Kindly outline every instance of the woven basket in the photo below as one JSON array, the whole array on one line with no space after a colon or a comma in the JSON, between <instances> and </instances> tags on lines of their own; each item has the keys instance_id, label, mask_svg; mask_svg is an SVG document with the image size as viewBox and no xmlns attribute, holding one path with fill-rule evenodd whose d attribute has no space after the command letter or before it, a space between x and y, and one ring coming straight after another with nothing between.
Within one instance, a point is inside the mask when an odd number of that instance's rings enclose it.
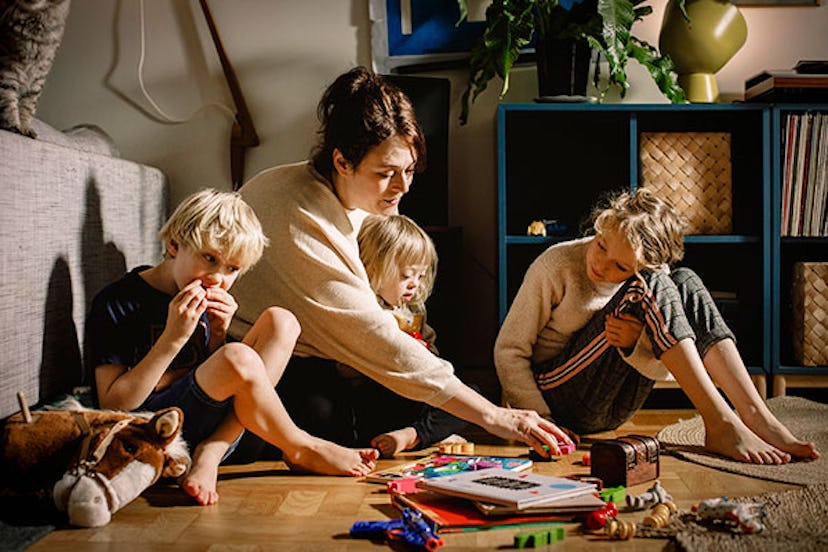
<instances>
[{"instance_id":1,"label":"woven basket","mask_svg":"<svg viewBox=\"0 0 828 552\"><path fill-rule=\"evenodd\" d=\"M653 188L659 196L669 200L688 223L688 234L728 234L732 232L732 210L730 133L685 132L681 133L642 133L640 149L642 186Z\"/></svg>"},{"instance_id":2,"label":"woven basket","mask_svg":"<svg viewBox=\"0 0 828 552\"><path fill-rule=\"evenodd\" d=\"M800 262L793 265L792 305L793 321L792 327L794 356L797 362L804 366L821 366L828 365L828 263L814 262Z\"/></svg>"}]
</instances>

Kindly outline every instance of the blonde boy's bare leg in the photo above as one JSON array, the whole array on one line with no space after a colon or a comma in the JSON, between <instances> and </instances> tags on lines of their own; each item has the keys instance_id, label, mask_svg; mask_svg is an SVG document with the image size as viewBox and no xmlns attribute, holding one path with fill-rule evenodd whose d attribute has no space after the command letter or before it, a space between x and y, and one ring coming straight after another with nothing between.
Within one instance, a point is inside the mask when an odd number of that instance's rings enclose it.
<instances>
[{"instance_id":1,"label":"blonde boy's bare leg","mask_svg":"<svg viewBox=\"0 0 828 552\"><path fill-rule=\"evenodd\" d=\"M253 348L261 357L273 386L278 383L292 355L295 344L301 331L299 323L295 316L288 310L278 307L270 307L263 312L245 336L243 342Z\"/></svg>"},{"instance_id":2,"label":"blonde boy's bare leg","mask_svg":"<svg viewBox=\"0 0 828 552\"><path fill-rule=\"evenodd\" d=\"M705 429L705 447L709 450L740 461L762 464L780 464L790 461L789 454L764 441L746 426L721 396L707 372L692 340L685 339L662 354L661 360L674 376L703 418Z\"/></svg>"},{"instance_id":3,"label":"blonde boy's bare leg","mask_svg":"<svg viewBox=\"0 0 828 552\"><path fill-rule=\"evenodd\" d=\"M217 503L219 498L217 487L218 468L225 454L231 445L241 435L243 428L237 419L234 412L230 413L210 437L197 445L193 453L193 461L190 471L179 479L179 484L184 491L202 505L209 505Z\"/></svg>"},{"instance_id":4,"label":"blonde boy's bare leg","mask_svg":"<svg viewBox=\"0 0 828 552\"><path fill-rule=\"evenodd\" d=\"M728 338L717 342L709 349L704 359L704 365L714 381L720 386L732 403L747 426L762 439L782 451L796 457L815 459L820 457L814 443L799 440L772 414L752 383L734 342Z\"/></svg>"},{"instance_id":5,"label":"blonde boy's bare leg","mask_svg":"<svg viewBox=\"0 0 828 552\"><path fill-rule=\"evenodd\" d=\"M258 353L250 347L242 343L231 343L223 347L198 368L195 380L208 395L217 400L233 397L234 411L241 425L281 450L285 461L294 469L331 475L363 476L374 468L378 453L375 449L349 449L313 436L302 430L293 423L275 389Z\"/></svg>"}]
</instances>

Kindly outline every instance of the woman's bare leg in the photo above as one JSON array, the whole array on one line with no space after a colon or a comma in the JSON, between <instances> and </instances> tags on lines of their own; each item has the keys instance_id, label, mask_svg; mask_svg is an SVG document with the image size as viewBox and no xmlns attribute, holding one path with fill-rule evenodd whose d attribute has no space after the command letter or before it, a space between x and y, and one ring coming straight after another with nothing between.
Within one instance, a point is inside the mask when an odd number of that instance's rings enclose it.
<instances>
[{"instance_id":1,"label":"woman's bare leg","mask_svg":"<svg viewBox=\"0 0 828 552\"><path fill-rule=\"evenodd\" d=\"M815 459L820 457L814 443L799 440L772 414L752 383L734 342L730 338L716 342L709 350L704 359L704 364L713 381L720 386L732 403L747 426L762 439L782 451L796 457Z\"/></svg>"},{"instance_id":2,"label":"woman's bare leg","mask_svg":"<svg viewBox=\"0 0 828 552\"><path fill-rule=\"evenodd\" d=\"M707 372L691 339L685 339L662 354L661 360L674 376L679 384L701 415L705 425L705 447L709 450L740 461L761 464L780 464L790 461L789 454L764 441L752 431L736 414L721 396Z\"/></svg>"}]
</instances>

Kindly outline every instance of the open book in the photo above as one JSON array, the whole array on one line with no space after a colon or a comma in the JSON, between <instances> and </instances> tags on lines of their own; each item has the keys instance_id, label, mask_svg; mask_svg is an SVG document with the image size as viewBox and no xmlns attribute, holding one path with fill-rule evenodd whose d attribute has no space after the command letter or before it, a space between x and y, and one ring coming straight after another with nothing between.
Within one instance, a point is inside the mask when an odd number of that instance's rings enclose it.
<instances>
[{"instance_id":1,"label":"open book","mask_svg":"<svg viewBox=\"0 0 828 552\"><path fill-rule=\"evenodd\" d=\"M489 468L481 470L422 480L417 482L417 486L428 490L453 496L457 496L483 502L499 504L519 509L523 509L538 504L596 492L594 484L564 478L532 473L515 472L498 468Z\"/></svg>"}]
</instances>

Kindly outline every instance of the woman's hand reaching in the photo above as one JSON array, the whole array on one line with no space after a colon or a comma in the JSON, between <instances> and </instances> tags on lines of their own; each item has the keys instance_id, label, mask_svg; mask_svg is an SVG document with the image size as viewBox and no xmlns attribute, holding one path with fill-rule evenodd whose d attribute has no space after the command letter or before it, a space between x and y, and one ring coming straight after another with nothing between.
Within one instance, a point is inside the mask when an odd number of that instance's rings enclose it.
<instances>
[{"instance_id":1,"label":"woman's hand reaching","mask_svg":"<svg viewBox=\"0 0 828 552\"><path fill-rule=\"evenodd\" d=\"M521 441L528 445L544 458L548 455L543 445L548 447L550 453L558 456L561 452L558 443L563 443L577 445L578 439L577 435L566 429L558 426L552 422L542 417L535 411L497 407L493 414L491 424L485 428L488 432L503 438Z\"/></svg>"}]
</instances>

